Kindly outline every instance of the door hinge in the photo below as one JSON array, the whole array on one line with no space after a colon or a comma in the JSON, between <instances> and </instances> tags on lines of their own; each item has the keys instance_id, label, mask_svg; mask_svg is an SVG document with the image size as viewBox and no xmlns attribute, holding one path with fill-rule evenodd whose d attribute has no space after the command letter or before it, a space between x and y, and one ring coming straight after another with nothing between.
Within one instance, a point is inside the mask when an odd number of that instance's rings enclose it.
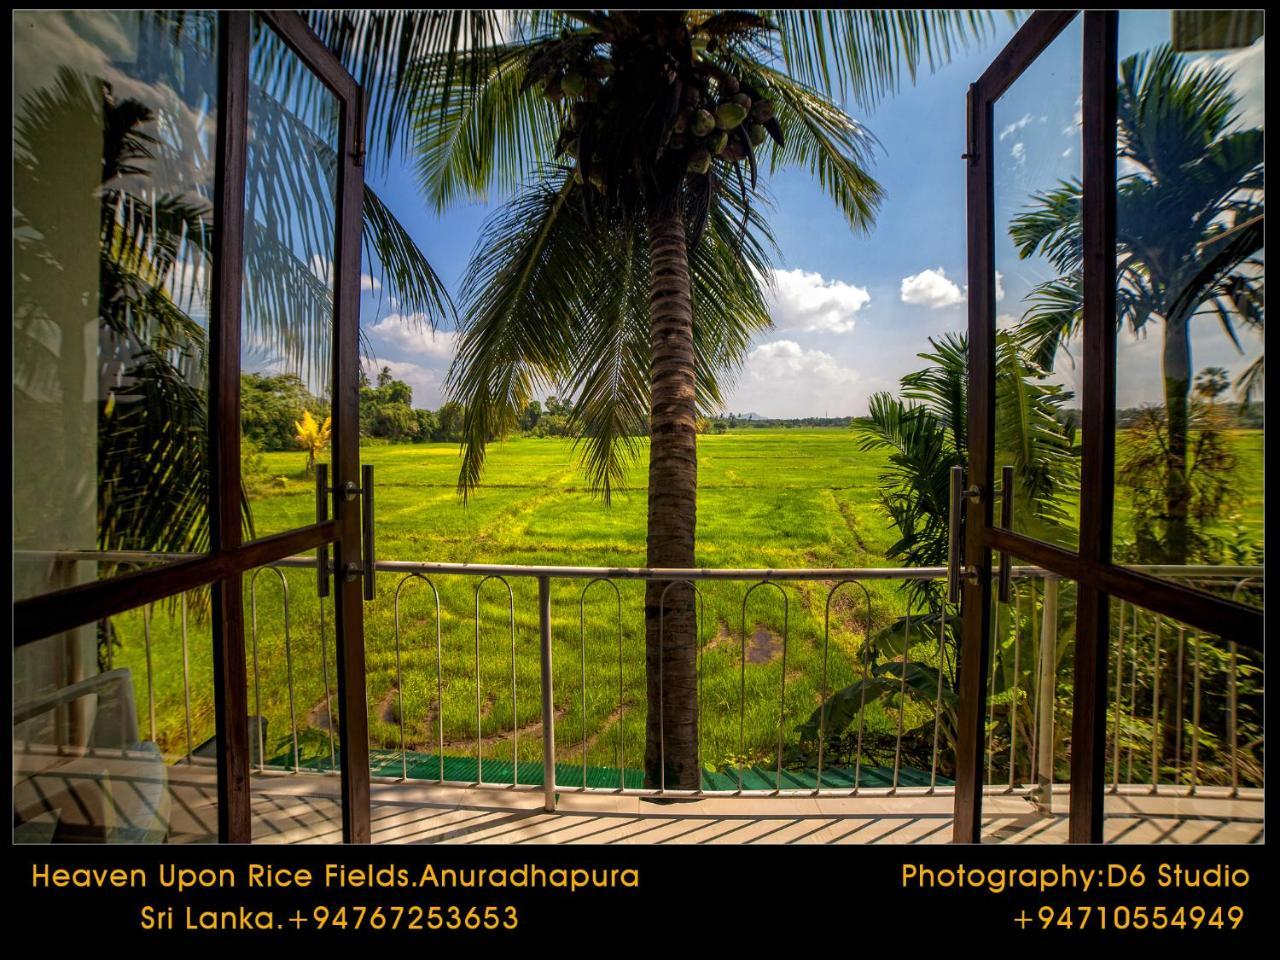
<instances>
[{"instance_id":1,"label":"door hinge","mask_svg":"<svg viewBox=\"0 0 1280 960\"><path fill-rule=\"evenodd\" d=\"M977 160L977 146L975 140L976 128L974 113L976 101L976 83L970 83L966 98L966 139L965 148L966 152L961 155L961 159L967 159L971 165Z\"/></svg>"}]
</instances>

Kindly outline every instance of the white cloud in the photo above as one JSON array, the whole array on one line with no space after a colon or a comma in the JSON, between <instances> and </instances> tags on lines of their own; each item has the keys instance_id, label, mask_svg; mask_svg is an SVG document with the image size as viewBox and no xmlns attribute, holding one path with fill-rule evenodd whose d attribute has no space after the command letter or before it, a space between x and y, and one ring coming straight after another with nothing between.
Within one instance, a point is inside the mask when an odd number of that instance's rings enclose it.
<instances>
[{"instance_id":1,"label":"white cloud","mask_svg":"<svg viewBox=\"0 0 1280 960\"><path fill-rule=\"evenodd\" d=\"M378 278L366 273L362 274L360 283L362 292L366 290L370 293L374 293L382 289L382 283Z\"/></svg>"},{"instance_id":2,"label":"white cloud","mask_svg":"<svg viewBox=\"0 0 1280 960\"><path fill-rule=\"evenodd\" d=\"M445 360L451 359L455 350L457 335L455 331L432 330L426 318L420 314L396 314L389 315L367 329L370 336L403 352Z\"/></svg>"},{"instance_id":3,"label":"white cloud","mask_svg":"<svg viewBox=\"0 0 1280 960\"><path fill-rule=\"evenodd\" d=\"M821 415L825 412L833 416L847 415L865 406L867 389L857 371L844 366L832 355L820 350L804 348L794 341L785 339L762 344L751 351L747 358L743 375L733 400L733 409L752 410L766 416L788 417Z\"/></svg>"},{"instance_id":4,"label":"white cloud","mask_svg":"<svg viewBox=\"0 0 1280 960\"><path fill-rule=\"evenodd\" d=\"M436 409L441 403L442 378L438 371L410 362L385 359L366 359L362 361L363 369L370 380L375 380L380 370L384 367L389 368L393 377L408 384L412 390L412 405L416 408Z\"/></svg>"},{"instance_id":5,"label":"white cloud","mask_svg":"<svg viewBox=\"0 0 1280 960\"><path fill-rule=\"evenodd\" d=\"M1018 120L1011 123L1004 127L999 135L999 140L1003 141L1008 137L1032 122L1034 118L1029 112Z\"/></svg>"},{"instance_id":6,"label":"white cloud","mask_svg":"<svg viewBox=\"0 0 1280 960\"><path fill-rule=\"evenodd\" d=\"M774 270L767 298L771 316L777 329L837 333L849 333L854 329L856 313L870 302L869 290L838 280L827 280L820 273L797 270Z\"/></svg>"},{"instance_id":7,"label":"white cloud","mask_svg":"<svg viewBox=\"0 0 1280 960\"><path fill-rule=\"evenodd\" d=\"M935 309L941 309L964 303L966 298L965 291L953 281L946 277L945 270L940 267L936 269L926 269L915 275L906 277L901 281L900 298L904 303L929 307Z\"/></svg>"},{"instance_id":8,"label":"white cloud","mask_svg":"<svg viewBox=\"0 0 1280 960\"><path fill-rule=\"evenodd\" d=\"M901 282L900 298L904 303L938 309L943 309L965 303L967 299L967 284L963 288L947 277L944 269L940 267L935 269L926 269L915 275L904 278ZM1004 299L1003 274L999 271L995 271L995 298L997 302Z\"/></svg>"},{"instance_id":9,"label":"white cloud","mask_svg":"<svg viewBox=\"0 0 1280 960\"><path fill-rule=\"evenodd\" d=\"M1025 144L1020 141L1013 144L1010 151L1015 163L1020 165L1025 163L1026 155L1026 151Z\"/></svg>"}]
</instances>

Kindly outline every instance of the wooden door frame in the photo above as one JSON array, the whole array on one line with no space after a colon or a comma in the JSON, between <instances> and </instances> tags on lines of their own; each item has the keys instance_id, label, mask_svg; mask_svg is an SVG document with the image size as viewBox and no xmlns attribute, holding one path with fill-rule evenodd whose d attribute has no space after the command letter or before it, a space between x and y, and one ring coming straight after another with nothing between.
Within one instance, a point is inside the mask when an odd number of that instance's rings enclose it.
<instances>
[{"instance_id":1,"label":"wooden door frame","mask_svg":"<svg viewBox=\"0 0 1280 960\"><path fill-rule=\"evenodd\" d=\"M1038 11L1032 14L968 92L967 221L969 309L969 485L976 494L965 501L965 577L960 665L959 733L953 838L955 842L980 843L984 764L983 749L990 658L992 550L1006 551L1077 584L1076 658L1074 671L1069 839L1074 843L1102 841L1108 647L1112 596L1258 650L1263 642L1263 612L1114 564L1111 557L1114 499L1116 345L1115 196L1116 174L1116 107L1118 12L1092 10L1082 13L1082 238L1083 242L1081 504L1078 548L1072 551L993 526L995 398L995 327L993 105L1076 17L1079 11Z\"/></svg>"},{"instance_id":2,"label":"wooden door frame","mask_svg":"<svg viewBox=\"0 0 1280 960\"><path fill-rule=\"evenodd\" d=\"M216 250L212 266L209 346L210 550L206 554L162 561L157 566L24 599L13 604L14 648L205 585L211 586L219 841L245 844L252 839L248 723L248 687L241 578L245 571L334 543L336 571L360 562L360 502L341 493L349 482L359 488L359 281L363 219L364 93L296 11L260 11L261 18L337 98L340 105L339 181L334 227L333 462L330 518L244 544L240 514L240 366L251 15L247 10L219 13L215 186ZM335 590L343 842L370 841L368 752L361 582L357 576L335 575Z\"/></svg>"}]
</instances>

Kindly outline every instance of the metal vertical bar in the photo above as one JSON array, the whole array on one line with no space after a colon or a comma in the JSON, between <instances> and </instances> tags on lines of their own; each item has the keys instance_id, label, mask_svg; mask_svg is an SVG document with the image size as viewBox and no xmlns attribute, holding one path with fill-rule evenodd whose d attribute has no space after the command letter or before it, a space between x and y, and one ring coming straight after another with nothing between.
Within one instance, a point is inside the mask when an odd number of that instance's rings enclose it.
<instances>
[{"instance_id":1,"label":"metal vertical bar","mask_svg":"<svg viewBox=\"0 0 1280 960\"><path fill-rule=\"evenodd\" d=\"M183 671L184 705L186 741L186 758L189 766L192 762L193 746L191 712L191 698L188 641L188 606L187 595L185 591L181 596L181 644Z\"/></svg>"},{"instance_id":2,"label":"metal vertical bar","mask_svg":"<svg viewBox=\"0 0 1280 960\"><path fill-rule=\"evenodd\" d=\"M1197 631L1193 639L1195 651L1193 665L1192 739L1191 746L1191 779L1189 795L1194 795L1198 786L1201 707L1201 647L1202 639L1201 634Z\"/></svg>"},{"instance_id":3,"label":"metal vertical bar","mask_svg":"<svg viewBox=\"0 0 1280 960\"><path fill-rule=\"evenodd\" d=\"M909 655L911 619L911 607L908 601L908 609L904 627L904 636L901 669L894 764L891 793L896 791L899 785L901 762L902 739L904 728L906 701L906 680L909 662Z\"/></svg>"},{"instance_id":4,"label":"metal vertical bar","mask_svg":"<svg viewBox=\"0 0 1280 960\"><path fill-rule=\"evenodd\" d=\"M1041 652L1038 702L1040 739L1037 762L1037 790L1041 813L1048 814L1052 812L1052 797L1054 773L1056 673L1059 580L1055 575L1046 574L1044 582L1044 595L1042 605Z\"/></svg>"},{"instance_id":5,"label":"metal vertical bar","mask_svg":"<svg viewBox=\"0 0 1280 960\"><path fill-rule=\"evenodd\" d=\"M1136 723L1136 715L1139 653L1138 649L1139 635L1139 607L1133 605L1132 640L1131 674L1129 718ZM1134 741L1130 739L1127 748L1127 764L1126 781L1132 784L1134 755L1135 750Z\"/></svg>"},{"instance_id":6,"label":"metal vertical bar","mask_svg":"<svg viewBox=\"0 0 1280 960\"><path fill-rule=\"evenodd\" d=\"M553 667L551 632L551 606L550 579L546 576L538 576L539 598L539 629L541 666L543 741L543 766L544 810L553 813L556 807L554 717L554 700L552 683Z\"/></svg>"},{"instance_id":7,"label":"metal vertical bar","mask_svg":"<svg viewBox=\"0 0 1280 960\"><path fill-rule=\"evenodd\" d=\"M1161 670L1162 664L1161 636L1162 617L1157 614L1154 618L1153 651L1152 735L1151 766L1151 792L1155 793L1158 788L1162 754L1160 711Z\"/></svg>"},{"instance_id":8,"label":"metal vertical bar","mask_svg":"<svg viewBox=\"0 0 1280 960\"><path fill-rule=\"evenodd\" d=\"M1019 625L1016 608L1013 612L1014 619L1013 628L1014 659L1013 672L1013 680L1009 712L1010 734L1009 785L1010 791L1015 787L1016 769L1017 720L1019 703L1020 659L1020 646Z\"/></svg>"},{"instance_id":9,"label":"metal vertical bar","mask_svg":"<svg viewBox=\"0 0 1280 960\"><path fill-rule=\"evenodd\" d=\"M936 790L940 740L941 699L945 661L945 641L947 630L948 605L945 599L940 605L940 623L937 656L937 680L935 693L933 734L930 773L930 791Z\"/></svg>"},{"instance_id":10,"label":"metal vertical bar","mask_svg":"<svg viewBox=\"0 0 1280 960\"><path fill-rule=\"evenodd\" d=\"M300 772L300 758L297 721L296 717L290 623L290 598L287 580L283 572L273 567L280 578L282 589L284 640L286 661L288 698L294 761L294 773Z\"/></svg>"},{"instance_id":11,"label":"metal vertical bar","mask_svg":"<svg viewBox=\"0 0 1280 960\"><path fill-rule=\"evenodd\" d=\"M393 627L397 698L397 709L402 770L402 782L407 782L407 761L403 691L404 687L403 682L401 652L400 596L402 587L411 577L405 577L398 584L393 597Z\"/></svg>"},{"instance_id":12,"label":"metal vertical bar","mask_svg":"<svg viewBox=\"0 0 1280 960\"><path fill-rule=\"evenodd\" d=\"M151 625L154 605L149 603L144 610L144 638L150 738L151 742L157 742L156 706L153 673L151 633Z\"/></svg>"},{"instance_id":13,"label":"metal vertical bar","mask_svg":"<svg viewBox=\"0 0 1280 960\"><path fill-rule=\"evenodd\" d=\"M1182 754L1184 727L1183 723L1185 695L1183 688L1185 652L1185 626L1178 625L1175 670L1175 687L1177 698L1175 709L1174 755L1175 783L1181 784Z\"/></svg>"},{"instance_id":14,"label":"metal vertical bar","mask_svg":"<svg viewBox=\"0 0 1280 960\"><path fill-rule=\"evenodd\" d=\"M260 689L260 669L258 649L258 627L256 597L256 584L257 570L250 579L251 619L251 647L253 667L253 681L258 751L258 769L261 774L265 769L265 740Z\"/></svg>"},{"instance_id":15,"label":"metal vertical bar","mask_svg":"<svg viewBox=\"0 0 1280 960\"><path fill-rule=\"evenodd\" d=\"M1229 724L1231 783L1231 797L1237 797L1239 792L1238 729L1238 695L1237 682L1238 656L1236 643L1233 641L1229 643L1229 662L1230 666L1228 714Z\"/></svg>"},{"instance_id":16,"label":"metal vertical bar","mask_svg":"<svg viewBox=\"0 0 1280 960\"><path fill-rule=\"evenodd\" d=\"M318 598L319 628L319 641L320 657L325 697L325 717L328 736L330 763L332 768L337 766L334 736L334 718L332 710L332 698L325 643L326 634L325 609L324 598L328 596L327 581L327 575L324 579L326 587L324 595Z\"/></svg>"},{"instance_id":17,"label":"metal vertical bar","mask_svg":"<svg viewBox=\"0 0 1280 960\"><path fill-rule=\"evenodd\" d=\"M1116 647L1116 679L1115 684L1113 753L1113 786L1117 791L1120 780L1121 724L1122 687L1125 627L1124 613L1126 604L1122 599L1118 605L1118 637Z\"/></svg>"}]
</instances>

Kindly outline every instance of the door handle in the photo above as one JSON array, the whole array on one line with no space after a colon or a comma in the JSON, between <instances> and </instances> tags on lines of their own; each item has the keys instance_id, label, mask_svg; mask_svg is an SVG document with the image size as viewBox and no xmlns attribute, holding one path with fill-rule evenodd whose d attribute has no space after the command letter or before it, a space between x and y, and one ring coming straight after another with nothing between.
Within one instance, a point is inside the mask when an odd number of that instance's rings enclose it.
<instances>
[{"instance_id":1,"label":"door handle","mask_svg":"<svg viewBox=\"0 0 1280 960\"><path fill-rule=\"evenodd\" d=\"M366 463L362 468L362 542L364 589L363 593L365 601L372 601L376 594L375 523L374 498L374 466Z\"/></svg>"},{"instance_id":2,"label":"door handle","mask_svg":"<svg viewBox=\"0 0 1280 960\"><path fill-rule=\"evenodd\" d=\"M316 482L316 522L321 523L327 521L329 516L328 503L329 494L328 481L328 464L315 464ZM317 572L318 576L317 589L318 597L323 598L329 596L329 551L327 542L317 548Z\"/></svg>"},{"instance_id":3,"label":"door handle","mask_svg":"<svg viewBox=\"0 0 1280 960\"><path fill-rule=\"evenodd\" d=\"M965 500L978 498L980 493L976 487L964 488L964 471L962 466L952 466L950 473L950 483L947 576L949 603L959 603L962 581L972 582L975 576L972 571L962 572L961 515Z\"/></svg>"},{"instance_id":4,"label":"door handle","mask_svg":"<svg viewBox=\"0 0 1280 960\"><path fill-rule=\"evenodd\" d=\"M1001 468L1001 528L1012 532L1014 518L1014 468L1007 465ZM1008 603L1010 599L1010 584L1012 557L1008 551L1001 551L999 564L998 583L998 598L1000 603Z\"/></svg>"}]
</instances>

